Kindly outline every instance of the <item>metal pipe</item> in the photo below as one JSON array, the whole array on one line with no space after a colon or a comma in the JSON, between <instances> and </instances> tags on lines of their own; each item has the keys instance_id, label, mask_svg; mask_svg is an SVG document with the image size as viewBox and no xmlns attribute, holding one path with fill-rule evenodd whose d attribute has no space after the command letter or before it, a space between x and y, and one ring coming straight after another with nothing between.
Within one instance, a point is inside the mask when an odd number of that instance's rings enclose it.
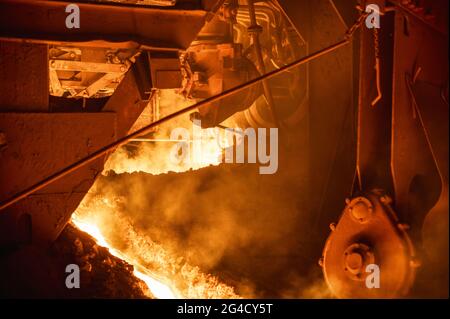
<instances>
[{"instance_id":1,"label":"metal pipe","mask_svg":"<svg viewBox=\"0 0 450 319\"><path fill-rule=\"evenodd\" d=\"M248 29L255 51L258 69L263 76L266 72L266 70L262 53L262 48L259 40L259 35L262 31L262 28L257 24L255 8L253 0L247 0L250 19L251 24ZM269 84L268 80L263 80L262 83L265 97L268 104L276 127L280 127L278 119L276 112L273 98Z\"/></svg>"},{"instance_id":2,"label":"metal pipe","mask_svg":"<svg viewBox=\"0 0 450 319\"><path fill-rule=\"evenodd\" d=\"M262 81L270 79L284 72L300 66L322 56L350 43L350 37L345 37L345 39L333 45L327 47L312 54L297 60L277 70L272 71L231 89L225 91L215 96L206 99L195 104L182 109L166 116L128 135L123 137L112 143L96 151L90 155L68 166L54 174L33 185L25 190L11 197L0 204L0 211L14 204L35 192L45 187L91 162L97 159L116 148L128 142L152 131L153 128L171 120L179 116L195 110L200 107L217 101L246 89L250 88L254 85Z\"/></svg>"},{"instance_id":3,"label":"metal pipe","mask_svg":"<svg viewBox=\"0 0 450 319\"><path fill-rule=\"evenodd\" d=\"M192 3L191 9L183 8L182 4L172 7L138 6L115 2L75 2L81 13L81 28L68 31L65 22L67 17L66 8L71 2L66 1L34 0L0 0L0 36L7 38L31 39L73 43L103 40L108 48L118 42L128 44L132 41L143 45L155 47L163 46L178 49L187 49L205 24L205 19L214 13L206 11L200 0ZM98 17L107 17L107 23L102 19ZM30 20L30 16L36 17ZM189 28L184 27L189 24Z\"/></svg>"}]
</instances>

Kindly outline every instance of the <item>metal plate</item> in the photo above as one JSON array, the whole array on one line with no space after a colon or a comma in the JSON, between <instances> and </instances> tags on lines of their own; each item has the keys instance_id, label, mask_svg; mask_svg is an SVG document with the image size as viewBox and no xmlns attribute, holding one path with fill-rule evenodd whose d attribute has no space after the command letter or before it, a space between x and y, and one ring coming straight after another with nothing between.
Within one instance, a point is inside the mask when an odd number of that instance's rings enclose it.
<instances>
[{"instance_id":1,"label":"metal plate","mask_svg":"<svg viewBox=\"0 0 450 319\"><path fill-rule=\"evenodd\" d=\"M3 144L0 150L1 163L0 168L0 200L4 200L25 189L74 162L86 156L114 140L116 136L116 113L28 113L24 114L14 113L0 113L0 130L3 135ZM20 241L24 237L28 240L36 242L53 240L63 228L70 216L103 168L103 159L100 158L79 170L46 187L40 191L0 212L0 243ZM27 226L27 218L31 218L31 225ZM29 230L32 234L21 234ZM23 226L22 221L26 222Z\"/></svg>"}]
</instances>

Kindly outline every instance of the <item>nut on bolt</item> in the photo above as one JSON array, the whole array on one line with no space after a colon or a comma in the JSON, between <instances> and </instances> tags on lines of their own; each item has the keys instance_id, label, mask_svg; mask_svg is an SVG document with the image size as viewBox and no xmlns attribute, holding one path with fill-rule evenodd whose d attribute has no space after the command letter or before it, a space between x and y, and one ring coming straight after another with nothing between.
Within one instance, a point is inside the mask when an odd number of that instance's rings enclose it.
<instances>
[{"instance_id":1,"label":"nut on bolt","mask_svg":"<svg viewBox=\"0 0 450 319\"><path fill-rule=\"evenodd\" d=\"M344 271L349 278L359 281L363 279L363 274L366 268L366 266L375 262L375 256L372 250L368 245L361 243L354 243L349 246L346 249L343 256L344 260Z\"/></svg>"},{"instance_id":2,"label":"nut on bolt","mask_svg":"<svg viewBox=\"0 0 450 319\"><path fill-rule=\"evenodd\" d=\"M351 214L353 218L360 222L365 222L370 218L373 213L373 206L369 199L368 199L364 197L356 197L348 203L348 210Z\"/></svg>"},{"instance_id":3,"label":"nut on bolt","mask_svg":"<svg viewBox=\"0 0 450 319\"><path fill-rule=\"evenodd\" d=\"M392 203L392 199L388 196L386 195L382 195L380 198L380 200L382 203L387 205Z\"/></svg>"},{"instance_id":4,"label":"nut on bolt","mask_svg":"<svg viewBox=\"0 0 450 319\"><path fill-rule=\"evenodd\" d=\"M414 268L418 268L421 267L422 263L421 262L418 258L414 257L412 257L410 261L410 266Z\"/></svg>"},{"instance_id":5,"label":"nut on bolt","mask_svg":"<svg viewBox=\"0 0 450 319\"><path fill-rule=\"evenodd\" d=\"M320 267L323 267L324 259L322 256L320 259L319 257L318 263Z\"/></svg>"}]
</instances>

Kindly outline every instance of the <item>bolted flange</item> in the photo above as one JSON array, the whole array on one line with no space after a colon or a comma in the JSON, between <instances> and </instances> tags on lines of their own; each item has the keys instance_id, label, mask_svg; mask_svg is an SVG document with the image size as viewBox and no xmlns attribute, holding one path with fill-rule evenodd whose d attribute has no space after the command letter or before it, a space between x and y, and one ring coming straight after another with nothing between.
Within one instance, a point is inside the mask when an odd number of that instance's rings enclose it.
<instances>
[{"instance_id":1,"label":"bolted flange","mask_svg":"<svg viewBox=\"0 0 450 319\"><path fill-rule=\"evenodd\" d=\"M373 213L373 205L370 200L364 197L357 197L353 199L347 204L347 209L351 214L352 217L357 221L361 223L364 223L368 221L371 217Z\"/></svg>"},{"instance_id":2,"label":"bolted flange","mask_svg":"<svg viewBox=\"0 0 450 319\"><path fill-rule=\"evenodd\" d=\"M361 281L365 279L365 270L367 265L375 263L375 258L374 254L369 246L365 244L361 243L352 243L344 252L344 270L349 277L353 280Z\"/></svg>"},{"instance_id":3,"label":"bolted flange","mask_svg":"<svg viewBox=\"0 0 450 319\"><path fill-rule=\"evenodd\" d=\"M399 221L384 192L380 190L375 190L364 195L348 200L339 221L332 229L323 251L322 270L327 284L330 290L337 298L390 298L404 296L409 290L413 284L418 263L414 262L415 250L406 231L407 227L399 226ZM379 276L379 287L368 287L366 281L370 274ZM373 268L368 265L376 265L379 273L374 273Z\"/></svg>"}]
</instances>

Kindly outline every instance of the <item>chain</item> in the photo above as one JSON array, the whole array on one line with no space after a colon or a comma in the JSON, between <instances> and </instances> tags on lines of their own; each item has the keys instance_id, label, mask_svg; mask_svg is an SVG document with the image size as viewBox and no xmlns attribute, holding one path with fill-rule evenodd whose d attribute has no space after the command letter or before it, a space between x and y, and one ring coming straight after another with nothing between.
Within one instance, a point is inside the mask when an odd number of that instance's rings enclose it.
<instances>
[{"instance_id":1,"label":"chain","mask_svg":"<svg viewBox=\"0 0 450 319\"><path fill-rule=\"evenodd\" d=\"M379 29L375 28L374 29L374 47L375 63L376 81L377 93L377 97L372 101L371 105L374 106L382 99L381 82L381 70L380 66L381 62L380 50L379 35Z\"/></svg>"},{"instance_id":2,"label":"chain","mask_svg":"<svg viewBox=\"0 0 450 319\"><path fill-rule=\"evenodd\" d=\"M365 12L361 14L353 25L346 31L345 35L345 39L349 40L354 34L356 30L360 27L367 17L368 17L369 13Z\"/></svg>"},{"instance_id":3,"label":"chain","mask_svg":"<svg viewBox=\"0 0 450 319\"><path fill-rule=\"evenodd\" d=\"M380 64L381 62L380 55L379 32L378 28L374 28L374 40L375 62L376 80L377 92L377 96L371 103L372 106L374 106L380 101L382 97L381 86ZM355 32L363 23L370 13L363 11L354 24L346 31L345 36L345 40L349 41L353 36Z\"/></svg>"},{"instance_id":4,"label":"chain","mask_svg":"<svg viewBox=\"0 0 450 319\"><path fill-rule=\"evenodd\" d=\"M375 58L378 59L380 58L380 53L379 36L379 30L376 28L374 28L374 46Z\"/></svg>"}]
</instances>

